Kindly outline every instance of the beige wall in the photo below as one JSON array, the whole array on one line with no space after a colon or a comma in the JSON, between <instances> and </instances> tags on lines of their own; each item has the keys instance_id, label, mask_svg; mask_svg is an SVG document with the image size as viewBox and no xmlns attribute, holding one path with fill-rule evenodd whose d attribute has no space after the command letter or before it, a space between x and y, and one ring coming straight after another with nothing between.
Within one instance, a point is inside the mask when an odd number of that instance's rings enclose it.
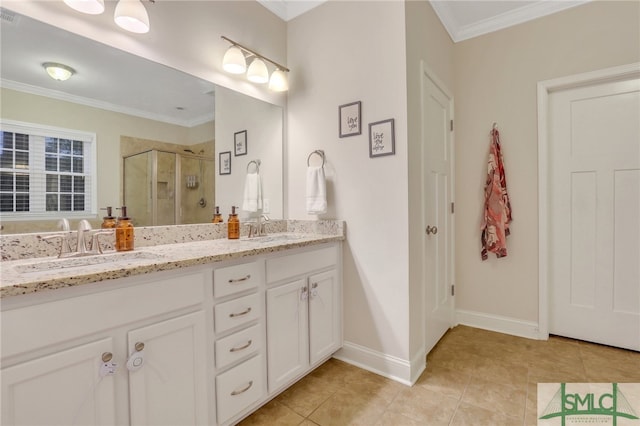
<instances>
[{"instance_id":1,"label":"beige wall","mask_svg":"<svg viewBox=\"0 0 640 426\"><path fill-rule=\"evenodd\" d=\"M407 360L409 356L409 306L407 232L407 139L406 96L407 88L405 66L404 2L350 1L330 1L289 22L288 30L288 62L292 69L288 105L288 176L287 183L289 217L295 219L315 219L305 211L305 180L308 154L314 150L323 149L326 155L325 173L327 177L328 212L319 218L338 218L347 222L347 238L344 250L344 337L347 345L356 344L373 351ZM368 123L389 118L395 118L396 155L370 159L368 152ZM338 138L338 106L355 101L362 101L362 135Z\"/></svg>"},{"instance_id":2,"label":"beige wall","mask_svg":"<svg viewBox=\"0 0 640 426\"><path fill-rule=\"evenodd\" d=\"M456 301L457 309L488 315L497 315L519 320L538 322L538 280L537 115L536 83L542 80L640 61L640 1L627 2L597 1L527 23L455 44L454 80L456 127L455 131L456 149ZM493 256L483 263L480 259L480 227L489 133L493 122L498 122L501 133L507 180L513 211L512 235L508 239L508 257L498 260Z\"/></svg>"},{"instance_id":3,"label":"beige wall","mask_svg":"<svg viewBox=\"0 0 640 426\"><path fill-rule=\"evenodd\" d=\"M423 245L423 234L420 224L423 223L422 210L425 202L421 184L422 134L421 97L421 61L427 66L449 90L453 90L453 43L430 5L427 1L406 1L405 5L407 56L407 100L408 122L408 189L409 193L408 210L410 228L409 241L410 329L410 349L411 359L420 358L424 355L424 335L423 289L422 273L424 260Z\"/></svg>"}]
</instances>

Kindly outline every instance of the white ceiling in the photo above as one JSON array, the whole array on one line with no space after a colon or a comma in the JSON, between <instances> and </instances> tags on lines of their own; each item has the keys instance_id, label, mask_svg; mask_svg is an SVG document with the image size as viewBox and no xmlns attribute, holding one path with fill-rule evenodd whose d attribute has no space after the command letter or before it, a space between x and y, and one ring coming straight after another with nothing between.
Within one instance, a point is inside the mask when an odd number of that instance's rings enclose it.
<instances>
[{"instance_id":1,"label":"white ceiling","mask_svg":"<svg viewBox=\"0 0 640 426\"><path fill-rule=\"evenodd\" d=\"M461 41L538 18L585 3L591 0L502 0L498 1L476 0L430 0L433 8L454 42ZM256 0L285 21L290 20L325 2L327 0Z\"/></svg>"}]
</instances>

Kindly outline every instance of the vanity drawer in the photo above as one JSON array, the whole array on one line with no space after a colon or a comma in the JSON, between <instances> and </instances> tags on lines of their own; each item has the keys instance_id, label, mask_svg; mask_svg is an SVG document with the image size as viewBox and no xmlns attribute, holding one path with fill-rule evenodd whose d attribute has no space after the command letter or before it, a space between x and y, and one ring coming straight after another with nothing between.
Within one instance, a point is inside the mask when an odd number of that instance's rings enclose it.
<instances>
[{"instance_id":1,"label":"vanity drawer","mask_svg":"<svg viewBox=\"0 0 640 426\"><path fill-rule=\"evenodd\" d=\"M256 293L214 306L215 332L220 333L233 328L250 322L260 317L260 295Z\"/></svg>"},{"instance_id":2,"label":"vanity drawer","mask_svg":"<svg viewBox=\"0 0 640 426\"><path fill-rule=\"evenodd\" d=\"M309 273L309 272L336 265L338 261L338 248L334 245L326 248L268 259L266 265L266 275L268 284L285 279Z\"/></svg>"},{"instance_id":3,"label":"vanity drawer","mask_svg":"<svg viewBox=\"0 0 640 426\"><path fill-rule=\"evenodd\" d=\"M261 329L259 325L255 325L247 329L240 331L222 339L218 340L215 344L215 356L217 368L222 368L236 361L249 356L257 352L262 345L261 336Z\"/></svg>"},{"instance_id":4,"label":"vanity drawer","mask_svg":"<svg viewBox=\"0 0 640 426\"><path fill-rule=\"evenodd\" d=\"M256 288L258 285L262 276L261 269L262 262L250 262L218 269L214 270L214 297L219 298L250 289Z\"/></svg>"},{"instance_id":5,"label":"vanity drawer","mask_svg":"<svg viewBox=\"0 0 640 426\"><path fill-rule=\"evenodd\" d=\"M217 413L218 423L222 424L248 407L263 397L265 393L265 380L262 356L257 356L216 377L216 391Z\"/></svg>"}]
</instances>

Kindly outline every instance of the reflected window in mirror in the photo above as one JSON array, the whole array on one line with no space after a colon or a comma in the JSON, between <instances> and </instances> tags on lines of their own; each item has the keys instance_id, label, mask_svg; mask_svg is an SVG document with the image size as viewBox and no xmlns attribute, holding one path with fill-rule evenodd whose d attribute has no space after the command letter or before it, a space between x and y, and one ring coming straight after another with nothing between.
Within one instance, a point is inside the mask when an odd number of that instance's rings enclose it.
<instances>
[{"instance_id":1,"label":"reflected window in mirror","mask_svg":"<svg viewBox=\"0 0 640 426\"><path fill-rule=\"evenodd\" d=\"M21 220L64 217L93 217L96 213L95 201L96 197L95 180L95 135L83 132L28 123L3 120L0 124L1 139L0 144L0 210L3 220L17 219Z\"/></svg>"}]
</instances>

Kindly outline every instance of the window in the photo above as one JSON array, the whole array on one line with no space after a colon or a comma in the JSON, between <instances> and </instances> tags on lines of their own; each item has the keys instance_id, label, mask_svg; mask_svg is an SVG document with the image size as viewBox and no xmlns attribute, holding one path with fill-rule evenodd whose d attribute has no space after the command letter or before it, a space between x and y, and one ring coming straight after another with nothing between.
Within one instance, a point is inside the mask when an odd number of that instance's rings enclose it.
<instances>
[{"instance_id":1,"label":"window","mask_svg":"<svg viewBox=\"0 0 640 426\"><path fill-rule=\"evenodd\" d=\"M91 217L96 215L95 135L66 129L2 120L0 124L0 214L3 220L47 219L62 217Z\"/></svg>"}]
</instances>

